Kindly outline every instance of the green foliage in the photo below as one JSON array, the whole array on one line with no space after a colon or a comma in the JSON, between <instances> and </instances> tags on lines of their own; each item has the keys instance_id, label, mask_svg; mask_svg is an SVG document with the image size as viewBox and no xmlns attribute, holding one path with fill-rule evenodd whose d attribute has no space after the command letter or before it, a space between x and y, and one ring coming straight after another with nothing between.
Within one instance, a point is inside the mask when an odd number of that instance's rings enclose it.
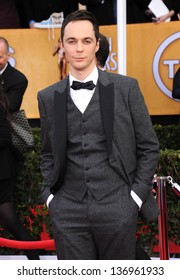
<instances>
[{"instance_id":1,"label":"green foliage","mask_svg":"<svg viewBox=\"0 0 180 280\"><path fill-rule=\"evenodd\" d=\"M31 206L34 205L38 204L42 204L42 202L40 196L40 189L42 181L42 179L40 169L40 149L41 147L40 132L39 128L35 128L34 130L33 128L33 132L35 143L35 148L33 151L29 152L25 155L25 159L19 163L18 170L18 176L16 177L15 188L15 197L17 201L17 203L23 205L27 206L27 204Z\"/></svg>"},{"instance_id":2,"label":"green foliage","mask_svg":"<svg viewBox=\"0 0 180 280\"><path fill-rule=\"evenodd\" d=\"M41 232L45 231L48 232L50 237L53 238L48 210L42 203L40 195L40 191L42 180L39 165L40 167L40 151L41 147L40 132L40 128L33 128L33 132L35 141L35 150L32 151L26 154L24 161L20 163L16 180L15 197L17 202L17 206L19 214L23 223L30 231L35 240L40 240ZM155 125L154 127L160 143L161 151L157 172L158 176L167 176L169 175L173 177L174 181L180 183L180 127L173 125L165 126ZM169 229L168 234L169 238L178 244L180 244L180 198L172 191L171 186L167 185L167 202L169 222ZM150 254L152 249L158 242L157 238L158 234L158 225L157 221L149 224L148 226L143 224L139 219L138 228L138 233L137 235L140 242L147 250ZM3 230L1 230L1 236L8 238L14 238ZM0 248L0 254L2 250L9 253L10 249ZM14 250L13 252L19 253L21 251Z\"/></svg>"},{"instance_id":3,"label":"green foliage","mask_svg":"<svg viewBox=\"0 0 180 280\"><path fill-rule=\"evenodd\" d=\"M166 150L161 150L161 154L158 165L157 172L159 176L172 176L175 181L180 182L180 150L170 150L164 149Z\"/></svg>"},{"instance_id":4,"label":"green foliage","mask_svg":"<svg viewBox=\"0 0 180 280\"><path fill-rule=\"evenodd\" d=\"M163 149L178 150L180 149L180 126L178 125L169 125L165 126L159 125L154 125L154 127L155 131L160 143L160 149L165 150Z\"/></svg>"}]
</instances>

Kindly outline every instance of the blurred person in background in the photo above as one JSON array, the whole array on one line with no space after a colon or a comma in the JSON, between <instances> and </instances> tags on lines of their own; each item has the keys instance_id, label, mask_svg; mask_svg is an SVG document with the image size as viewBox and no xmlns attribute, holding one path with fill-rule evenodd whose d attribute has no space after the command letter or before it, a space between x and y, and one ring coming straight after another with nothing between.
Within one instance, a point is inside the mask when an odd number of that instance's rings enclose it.
<instances>
[{"instance_id":1,"label":"blurred person in background","mask_svg":"<svg viewBox=\"0 0 180 280\"><path fill-rule=\"evenodd\" d=\"M8 100L5 92L3 88L3 80L0 74L0 167L1 165L0 172L0 225L12 235L16 240L27 241L34 241L29 231L25 228L21 222L17 212L14 200L14 178L16 174L17 160L12 150L11 137L11 118L9 110ZM39 260L38 250L25 250L26 255L29 260Z\"/></svg>"},{"instance_id":2,"label":"blurred person in background","mask_svg":"<svg viewBox=\"0 0 180 280\"><path fill-rule=\"evenodd\" d=\"M81 0L78 2L86 6L87 10L93 13L94 14L98 21L99 25L112 25L117 24L117 0ZM134 23L143 23L147 22L147 18L144 11L144 0L126 0L127 8L126 6L127 18L127 24Z\"/></svg>"},{"instance_id":3,"label":"blurred person in background","mask_svg":"<svg viewBox=\"0 0 180 280\"><path fill-rule=\"evenodd\" d=\"M48 20L53 13L58 13L63 12L65 18L70 12L77 10L78 8L78 1L74 0L20 0L22 1L25 17L27 23L30 28L34 28L35 23L40 22L46 20Z\"/></svg>"},{"instance_id":4,"label":"blurred person in background","mask_svg":"<svg viewBox=\"0 0 180 280\"><path fill-rule=\"evenodd\" d=\"M2 84L8 99L9 105L9 109L11 113L15 112L19 110L21 106L24 94L28 85L28 81L25 75L17 69L11 66L9 62L10 55L9 50L9 42L4 37L0 37L0 72L2 79Z\"/></svg>"},{"instance_id":5,"label":"blurred person in background","mask_svg":"<svg viewBox=\"0 0 180 280\"><path fill-rule=\"evenodd\" d=\"M153 13L148 7L149 3L150 5L151 0L144 0L144 10L147 16L148 18L149 16L150 21L154 22L158 24L159 23L164 22L168 20L170 21L174 21L178 20L178 13L180 6L179 0L161 0L166 6L168 9L170 11L157 18L156 17Z\"/></svg>"},{"instance_id":6,"label":"blurred person in background","mask_svg":"<svg viewBox=\"0 0 180 280\"><path fill-rule=\"evenodd\" d=\"M60 76L60 80L64 79L67 75L67 61L65 55L64 49L63 49L61 40L59 37L58 42L54 47L54 49L53 56L57 55L58 57L58 65Z\"/></svg>"},{"instance_id":7,"label":"blurred person in background","mask_svg":"<svg viewBox=\"0 0 180 280\"><path fill-rule=\"evenodd\" d=\"M1 166L0 179L0 224L10 233L18 240L28 241L33 240L30 233L26 229L21 223L17 213L14 201L13 192L15 183L15 179L17 174L17 170L20 160L24 159L22 155L21 155L15 151L11 144L11 113L15 112L19 110L21 106L24 94L28 84L28 81L25 75L18 70L11 66L8 61L10 57L9 48L9 44L5 37L0 37L0 75L1 105L0 142L0 162ZM35 250L27 250L26 254L29 260L30 259L38 260L39 258L38 252Z\"/></svg>"}]
</instances>

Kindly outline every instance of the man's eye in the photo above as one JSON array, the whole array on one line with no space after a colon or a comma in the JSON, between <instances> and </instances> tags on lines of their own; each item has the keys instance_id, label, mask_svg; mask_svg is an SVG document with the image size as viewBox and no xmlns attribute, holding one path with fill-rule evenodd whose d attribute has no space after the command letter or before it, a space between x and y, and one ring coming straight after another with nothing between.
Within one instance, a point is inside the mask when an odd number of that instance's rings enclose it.
<instances>
[{"instance_id":1,"label":"man's eye","mask_svg":"<svg viewBox=\"0 0 180 280\"><path fill-rule=\"evenodd\" d=\"M71 44L75 44L75 41L73 40L69 40L68 43Z\"/></svg>"},{"instance_id":2,"label":"man's eye","mask_svg":"<svg viewBox=\"0 0 180 280\"><path fill-rule=\"evenodd\" d=\"M85 40L84 43L86 44L90 44L91 42L91 40Z\"/></svg>"}]
</instances>

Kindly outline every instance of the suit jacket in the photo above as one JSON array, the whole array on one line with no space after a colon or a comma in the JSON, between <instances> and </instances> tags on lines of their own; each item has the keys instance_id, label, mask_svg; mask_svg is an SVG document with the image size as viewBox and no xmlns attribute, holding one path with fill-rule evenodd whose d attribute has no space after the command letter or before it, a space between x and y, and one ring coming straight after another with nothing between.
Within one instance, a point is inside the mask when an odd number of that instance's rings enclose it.
<instances>
[{"instance_id":1,"label":"suit jacket","mask_svg":"<svg viewBox=\"0 0 180 280\"><path fill-rule=\"evenodd\" d=\"M99 70L99 80L98 78L101 111L105 134L106 135L110 166L120 175L131 188L143 201L142 214L144 221L149 222L158 216L158 208L151 191L152 187L152 179L155 172L159 155L159 144L151 122L150 118L137 82L135 79ZM43 200L46 201L48 197L51 193L55 193L62 184L65 172L66 158L66 137L67 133L66 128L66 103L67 89L69 86L69 77L39 92L38 95L39 108L41 121L42 145L41 160L41 170L43 178L42 195Z\"/></svg>"},{"instance_id":2,"label":"suit jacket","mask_svg":"<svg viewBox=\"0 0 180 280\"><path fill-rule=\"evenodd\" d=\"M179 68L175 74L173 81L172 97L176 99L180 99L180 66Z\"/></svg>"},{"instance_id":3,"label":"suit jacket","mask_svg":"<svg viewBox=\"0 0 180 280\"><path fill-rule=\"evenodd\" d=\"M28 81L25 75L18 70L13 67L8 63L8 65L5 70L2 74L3 83L2 85L8 98L9 104L9 109L11 113L19 110L20 109L23 97L24 94L28 84Z\"/></svg>"}]
</instances>

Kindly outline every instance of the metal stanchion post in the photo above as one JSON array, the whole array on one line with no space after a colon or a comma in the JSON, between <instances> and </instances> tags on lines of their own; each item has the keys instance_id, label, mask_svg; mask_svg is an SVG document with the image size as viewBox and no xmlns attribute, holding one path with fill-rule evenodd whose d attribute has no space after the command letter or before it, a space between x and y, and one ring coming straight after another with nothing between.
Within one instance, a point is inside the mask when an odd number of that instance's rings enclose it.
<instances>
[{"instance_id":1,"label":"metal stanchion post","mask_svg":"<svg viewBox=\"0 0 180 280\"><path fill-rule=\"evenodd\" d=\"M159 236L159 241L160 259L163 260L169 260L169 255L168 236L168 214L167 210L166 193L166 183L167 177L163 176L156 178L157 182L158 192L158 203L160 210L160 214L158 218Z\"/></svg>"}]
</instances>

